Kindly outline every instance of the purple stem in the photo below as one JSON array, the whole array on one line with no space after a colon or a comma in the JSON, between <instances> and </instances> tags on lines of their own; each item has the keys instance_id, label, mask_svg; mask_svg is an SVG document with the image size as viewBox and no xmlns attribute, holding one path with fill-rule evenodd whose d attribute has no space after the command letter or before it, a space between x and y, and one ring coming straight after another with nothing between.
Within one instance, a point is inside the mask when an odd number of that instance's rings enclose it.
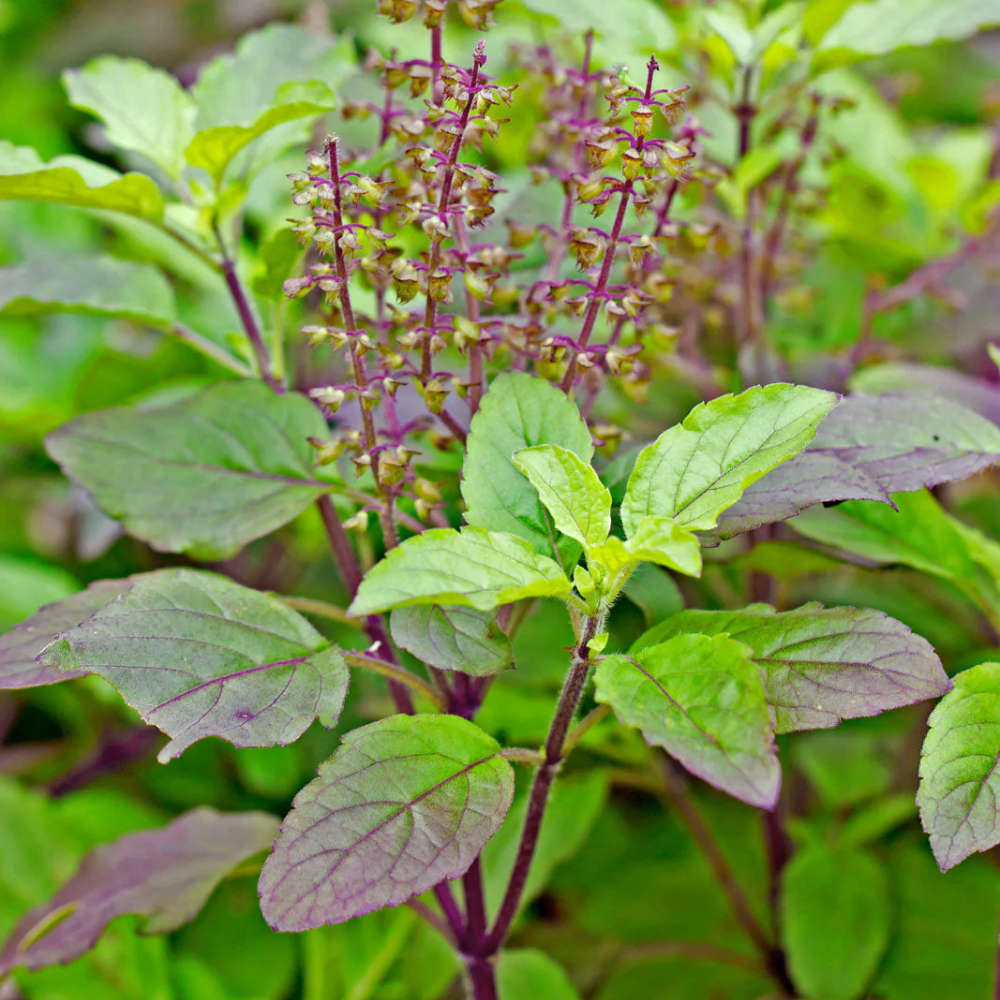
<instances>
[{"instance_id":1,"label":"purple stem","mask_svg":"<svg viewBox=\"0 0 1000 1000\"><path fill-rule=\"evenodd\" d=\"M587 616L584 622L544 748L545 761L536 771L529 797L525 821L510 878L496 921L486 940L484 953L488 956L495 955L504 943L519 908L535 851L551 787L560 764L568 731L577 710L590 667L590 651L587 644L598 634L603 623L599 617Z\"/></svg>"},{"instance_id":2,"label":"purple stem","mask_svg":"<svg viewBox=\"0 0 1000 1000\"><path fill-rule=\"evenodd\" d=\"M284 393L284 387L275 377L272 371L269 353L264 342L249 302L235 269L234 262L223 249L222 267L225 280L253 350L261 376L271 389L277 393ZM223 244L220 236L219 243L221 249Z\"/></svg>"}]
</instances>

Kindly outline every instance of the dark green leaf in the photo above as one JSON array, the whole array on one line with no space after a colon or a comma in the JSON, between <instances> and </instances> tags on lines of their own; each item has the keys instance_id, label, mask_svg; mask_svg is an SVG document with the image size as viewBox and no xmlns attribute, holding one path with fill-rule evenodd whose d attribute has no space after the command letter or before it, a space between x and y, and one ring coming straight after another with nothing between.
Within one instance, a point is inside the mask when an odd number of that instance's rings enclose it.
<instances>
[{"instance_id":1,"label":"dark green leaf","mask_svg":"<svg viewBox=\"0 0 1000 1000\"><path fill-rule=\"evenodd\" d=\"M73 421L47 437L47 448L68 475L84 486L107 513L122 520L129 532L163 551L188 552L201 558L222 558L295 517L330 487L312 475L313 450L306 438L327 436L324 419L308 400L294 393L276 395L260 382L218 384L200 395L157 409L129 407L89 414Z\"/></svg>"},{"instance_id":2,"label":"dark green leaf","mask_svg":"<svg viewBox=\"0 0 1000 1000\"><path fill-rule=\"evenodd\" d=\"M580 996L561 967L543 952L531 949L505 949L501 955L496 971L499 1000L580 1000Z\"/></svg>"},{"instance_id":3,"label":"dark green leaf","mask_svg":"<svg viewBox=\"0 0 1000 1000\"><path fill-rule=\"evenodd\" d=\"M884 869L871 855L861 851L816 845L800 850L785 869L782 879L781 922L791 975L796 985L809 1000L856 1000L867 995L866 989L873 977L888 943L890 927L890 901L888 881Z\"/></svg>"}]
</instances>

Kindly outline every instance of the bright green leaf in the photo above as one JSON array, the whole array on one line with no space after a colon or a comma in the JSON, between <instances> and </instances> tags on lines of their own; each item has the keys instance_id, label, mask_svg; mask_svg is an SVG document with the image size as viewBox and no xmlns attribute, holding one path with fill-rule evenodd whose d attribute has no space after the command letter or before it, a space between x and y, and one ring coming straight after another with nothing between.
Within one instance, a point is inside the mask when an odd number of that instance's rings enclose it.
<instances>
[{"instance_id":1,"label":"bright green leaf","mask_svg":"<svg viewBox=\"0 0 1000 1000\"><path fill-rule=\"evenodd\" d=\"M336 103L332 93L328 93L326 100L301 100L278 105L269 109L251 125L218 126L198 132L185 150L186 159L191 166L204 168L218 185L234 157L256 139L280 125L297 120L316 116L331 110Z\"/></svg>"},{"instance_id":2,"label":"bright green leaf","mask_svg":"<svg viewBox=\"0 0 1000 1000\"><path fill-rule=\"evenodd\" d=\"M631 476L620 514L628 536L634 533L643 517L651 514L675 518L680 525L694 531L715 527L719 513L737 502L745 489L775 466L801 452L812 438L818 423L837 404L836 394L806 387L777 383L750 389L738 396L723 396L695 408L681 423L672 427L641 452Z\"/></svg>"},{"instance_id":3,"label":"bright green leaf","mask_svg":"<svg viewBox=\"0 0 1000 1000\"><path fill-rule=\"evenodd\" d=\"M534 949L504 949L498 962L496 972L499 1000L580 1000L580 996L570 981L565 971L552 959L542 952Z\"/></svg>"},{"instance_id":4,"label":"bright green leaf","mask_svg":"<svg viewBox=\"0 0 1000 1000\"><path fill-rule=\"evenodd\" d=\"M601 660L595 676L597 701L611 706L622 723L639 728L649 743L662 747L690 771L734 797L763 808L773 808L779 792L781 776L760 668L749 658L750 648L725 636L681 635L628 656L612 655Z\"/></svg>"},{"instance_id":5,"label":"bright green leaf","mask_svg":"<svg viewBox=\"0 0 1000 1000\"><path fill-rule=\"evenodd\" d=\"M145 175L134 173L121 174L102 165L74 156L59 157L47 164L43 163L34 151L14 146L0 139L0 200L39 201L71 205L85 208L110 210L153 220L162 219L165 201L155 183Z\"/></svg>"},{"instance_id":6,"label":"bright green leaf","mask_svg":"<svg viewBox=\"0 0 1000 1000\"><path fill-rule=\"evenodd\" d=\"M634 532L625 544L626 551L635 559L656 564L690 576L699 576L702 568L701 550L697 537L673 519L654 515L643 517L635 528Z\"/></svg>"},{"instance_id":7,"label":"bright green leaf","mask_svg":"<svg viewBox=\"0 0 1000 1000\"><path fill-rule=\"evenodd\" d=\"M887 875L877 860L863 851L833 848L816 844L798 852L785 869L782 879L781 923L791 975L798 989L810 1000L858 1000L863 997L889 941L890 921L890 898Z\"/></svg>"},{"instance_id":8,"label":"bright green leaf","mask_svg":"<svg viewBox=\"0 0 1000 1000\"><path fill-rule=\"evenodd\" d=\"M984 663L955 676L954 689L939 704L931 715L921 758L918 802L924 827L942 871L955 866L974 852L988 850L1000 842L1000 663Z\"/></svg>"},{"instance_id":9,"label":"bright green leaf","mask_svg":"<svg viewBox=\"0 0 1000 1000\"><path fill-rule=\"evenodd\" d=\"M168 328L177 318L173 290L161 273L153 266L96 255L78 256L57 255L43 265L31 264L0 268L0 314L15 315L68 312L124 319Z\"/></svg>"},{"instance_id":10,"label":"bright green leaf","mask_svg":"<svg viewBox=\"0 0 1000 1000\"><path fill-rule=\"evenodd\" d=\"M171 180L178 180L184 165L183 151L193 135L196 110L193 100L173 76L139 60L107 56L89 62L83 69L66 71L62 77L72 106L91 112L105 123L107 141L118 148L141 153L163 170Z\"/></svg>"},{"instance_id":11,"label":"bright green leaf","mask_svg":"<svg viewBox=\"0 0 1000 1000\"><path fill-rule=\"evenodd\" d=\"M394 609L391 615L390 626L394 641L426 664L445 670L455 670L473 676L490 676L513 666L513 653L510 642L492 613L459 606L444 607L424 604Z\"/></svg>"},{"instance_id":12,"label":"bright green leaf","mask_svg":"<svg viewBox=\"0 0 1000 1000\"><path fill-rule=\"evenodd\" d=\"M276 395L260 382L219 383L198 396L158 408L125 407L84 415L48 436L47 450L69 476L82 484L108 514L121 519L129 532L163 551L188 552L202 558L220 558L234 553L249 541L266 534L293 519L330 487L314 477L312 467L314 453L306 438L327 436L326 424L317 409L304 397L293 393Z\"/></svg>"},{"instance_id":13,"label":"bright green leaf","mask_svg":"<svg viewBox=\"0 0 1000 1000\"><path fill-rule=\"evenodd\" d=\"M525 475L537 491L542 502L551 515L558 531L577 540L586 548L599 545L607 539L611 525L611 496L592 468L572 452L557 445L541 445L517 451L513 457L514 465Z\"/></svg>"},{"instance_id":14,"label":"bright green leaf","mask_svg":"<svg viewBox=\"0 0 1000 1000\"><path fill-rule=\"evenodd\" d=\"M469 606L483 611L528 597L563 596L570 591L570 582L554 561L538 554L526 541L514 535L472 527L461 530L432 529L410 539L391 551L367 573L350 608L351 615L361 616L413 604L451 604Z\"/></svg>"},{"instance_id":15,"label":"bright green leaf","mask_svg":"<svg viewBox=\"0 0 1000 1000\"><path fill-rule=\"evenodd\" d=\"M513 455L525 448L546 444L558 445L573 453L588 464L594 452L590 432L572 400L554 386L535 376L515 372L501 375L492 384L471 424L463 470L462 493L467 507L466 519L469 524L492 531L510 532L528 540L536 550L550 556L571 554L566 545L556 547L549 518L535 488L513 464ZM578 547L571 543L570 548L578 554Z\"/></svg>"},{"instance_id":16,"label":"bright green leaf","mask_svg":"<svg viewBox=\"0 0 1000 1000\"><path fill-rule=\"evenodd\" d=\"M241 747L285 746L299 738L317 717L328 729L337 724L350 678L342 656L304 618L281 601L211 573L182 569L164 570L132 578L132 587L76 627L62 633L41 655L40 662L63 671L82 670L106 678L142 718L173 737L158 757L164 763L200 739L215 735Z\"/></svg>"}]
</instances>

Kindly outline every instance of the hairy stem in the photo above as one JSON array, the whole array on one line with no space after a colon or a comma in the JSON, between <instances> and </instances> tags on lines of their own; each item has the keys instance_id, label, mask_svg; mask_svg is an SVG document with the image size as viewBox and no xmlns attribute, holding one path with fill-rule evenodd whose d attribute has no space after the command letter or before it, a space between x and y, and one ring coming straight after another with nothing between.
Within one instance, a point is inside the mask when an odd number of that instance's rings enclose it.
<instances>
[{"instance_id":1,"label":"hairy stem","mask_svg":"<svg viewBox=\"0 0 1000 1000\"><path fill-rule=\"evenodd\" d=\"M591 664L589 643L599 632L603 624L602 617L588 616L583 619L578 640L544 747L545 760L536 770L529 797L525 821L510 878L496 921L485 942L485 955L494 955L503 945L519 908L536 848L543 818L554 779L564 756L567 735L578 707Z\"/></svg>"}]
</instances>

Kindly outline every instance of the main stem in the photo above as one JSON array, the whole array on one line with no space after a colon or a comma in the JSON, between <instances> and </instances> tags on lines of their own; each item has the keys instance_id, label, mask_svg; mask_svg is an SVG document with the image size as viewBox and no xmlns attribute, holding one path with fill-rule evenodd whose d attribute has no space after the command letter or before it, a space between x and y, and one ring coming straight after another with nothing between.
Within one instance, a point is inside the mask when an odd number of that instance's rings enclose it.
<instances>
[{"instance_id":1,"label":"main stem","mask_svg":"<svg viewBox=\"0 0 1000 1000\"><path fill-rule=\"evenodd\" d=\"M544 761L536 770L529 797L525 821L509 882L494 925L485 942L484 953L486 957L495 955L503 945L519 908L534 855L551 788L563 757L567 735L576 713L591 665L589 644L599 632L603 624L601 616L587 616L583 622L577 644L574 649L572 662L562 690L544 748ZM484 1000L477 995L476 1000Z\"/></svg>"}]
</instances>

